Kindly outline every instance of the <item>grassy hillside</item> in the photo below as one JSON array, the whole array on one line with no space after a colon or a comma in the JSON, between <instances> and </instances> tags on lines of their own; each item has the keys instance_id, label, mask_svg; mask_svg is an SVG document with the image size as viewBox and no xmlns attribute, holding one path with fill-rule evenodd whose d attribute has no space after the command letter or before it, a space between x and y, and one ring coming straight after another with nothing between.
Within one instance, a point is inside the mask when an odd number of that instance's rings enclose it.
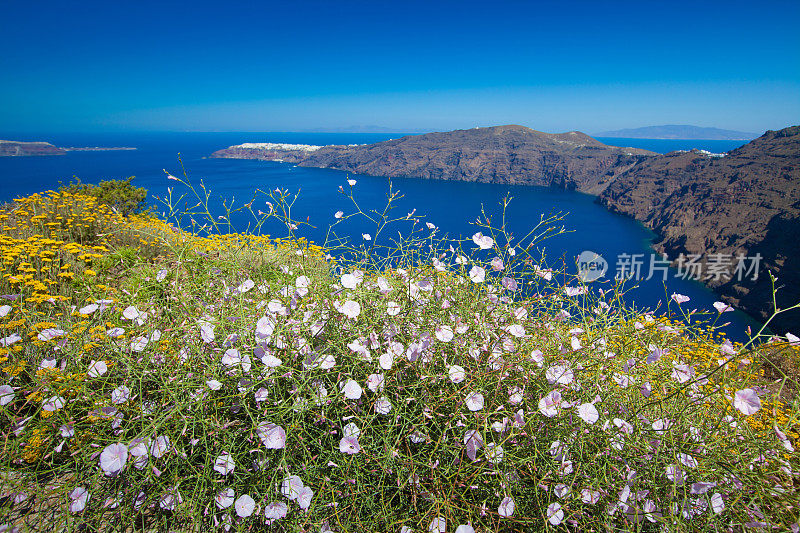
<instances>
[{"instance_id":1,"label":"grassy hillside","mask_svg":"<svg viewBox=\"0 0 800 533\"><path fill-rule=\"evenodd\" d=\"M737 530L762 524L785 531L798 521L797 485L800 415L794 371L800 350L796 337L735 346L714 332L717 310L710 310L708 327L683 327L680 294L671 303L676 320L648 315L620 306L616 292L595 295L561 273L548 271L499 228L485 227L460 249L438 248L435 227L411 246L399 242L393 264L380 261L365 245L357 248L361 261L335 264L322 248L296 240L215 232L211 221L201 233L188 233L148 214L123 216L89 190L50 192L13 201L0 214L0 245L3 250L0 316L0 523L24 531L434 531L657 530L684 531ZM278 203L264 216L279 216L292 226L287 205Z\"/></svg>"}]
</instances>

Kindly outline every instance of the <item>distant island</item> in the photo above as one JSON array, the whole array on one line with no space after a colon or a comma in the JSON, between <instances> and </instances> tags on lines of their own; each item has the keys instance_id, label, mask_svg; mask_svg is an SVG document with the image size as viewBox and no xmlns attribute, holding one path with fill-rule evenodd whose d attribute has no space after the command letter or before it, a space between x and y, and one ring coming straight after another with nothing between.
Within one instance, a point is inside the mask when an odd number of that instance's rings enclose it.
<instances>
[{"instance_id":1,"label":"distant island","mask_svg":"<svg viewBox=\"0 0 800 533\"><path fill-rule=\"evenodd\" d=\"M0 140L0 157L7 156L13 157L22 156L40 156L63 155L70 151L104 151L127 150L135 150L138 148L132 147L59 147L47 142L35 141L31 142L19 141Z\"/></svg>"},{"instance_id":2,"label":"distant island","mask_svg":"<svg viewBox=\"0 0 800 533\"><path fill-rule=\"evenodd\" d=\"M759 134L708 127L702 127L690 125L662 125L609 131L596 134L596 137L615 138L660 139L705 140L753 140Z\"/></svg>"},{"instance_id":3,"label":"distant island","mask_svg":"<svg viewBox=\"0 0 800 533\"><path fill-rule=\"evenodd\" d=\"M708 264L720 256L731 258L736 269L736 256L761 257L759 279L711 277L702 280L732 304L763 321L772 313L771 284L764 267L779 277L777 307L788 307L800 300L800 125L766 133L757 139L726 154L712 154L701 150L678 151L663 155L639 149L610 146L580 132L550 134L514 125L407 136L372 144L349 146L320 146L271 143L245 143L214 152L211 157L280 161L308 167L332 168L360 174L558 187L593 194L608 209L637 219L657 234L654 247L674 261L681 254L696 254L708 273ZM783 332L800 323L800 312L779 316L770 326Z\"/></svg>"}]
</instances>

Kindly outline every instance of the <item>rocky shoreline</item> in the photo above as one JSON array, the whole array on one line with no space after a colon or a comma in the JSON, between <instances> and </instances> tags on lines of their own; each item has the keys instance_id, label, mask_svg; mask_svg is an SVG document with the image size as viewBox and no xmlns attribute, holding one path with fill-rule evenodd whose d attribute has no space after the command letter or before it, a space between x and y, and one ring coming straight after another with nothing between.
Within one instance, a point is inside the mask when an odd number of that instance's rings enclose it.
<instances>
[{"instance_id":1,"label":"rocky shoreline","mask_svg":"<svg viewBox=\"0 0 800 533\"><path fill-rule=\"evenodd\" d=\"M319 146L248 143L213 152L210 157L281 161L309 167L332 168L358 174L546 186L579 191L597 196L599 202L612 211L633 217L658 234L653 247L673 260L683 254L700 263L701 280L728 302L764 322L772 313L772 286L767 269L778 277L777 307L786 308L800 301L800 126L770 132L723 156L697 150L660 155L646 150L608 146L580 132L549 134L514 125L410 136L368 145L348 146ZM769 325L782 333L800 324L800 311L781 315ZM737 275L750 257L759 257L759 277ZM710 266L721 257L730 259L727 278Z\"/></svg>"}]
</instances>

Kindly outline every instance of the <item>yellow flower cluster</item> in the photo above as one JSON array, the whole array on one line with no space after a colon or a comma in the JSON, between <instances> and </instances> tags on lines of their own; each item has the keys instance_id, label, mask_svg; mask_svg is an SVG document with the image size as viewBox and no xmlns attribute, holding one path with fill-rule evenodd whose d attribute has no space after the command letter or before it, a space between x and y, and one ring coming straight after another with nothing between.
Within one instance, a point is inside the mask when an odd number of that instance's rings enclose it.
<instances>
[{"instance_id":1,"label":"yellow flower cluster","mask_svg":"<svg viewBox=\"0 0 800 533\"><path fill-rule=\"evenodd\" d=\"M23 460L29 463L35 462L42 454L50 437L47 434L47 427L41 426L34 429L24 449L22 456Z\"/></svg>"}]
</instances>

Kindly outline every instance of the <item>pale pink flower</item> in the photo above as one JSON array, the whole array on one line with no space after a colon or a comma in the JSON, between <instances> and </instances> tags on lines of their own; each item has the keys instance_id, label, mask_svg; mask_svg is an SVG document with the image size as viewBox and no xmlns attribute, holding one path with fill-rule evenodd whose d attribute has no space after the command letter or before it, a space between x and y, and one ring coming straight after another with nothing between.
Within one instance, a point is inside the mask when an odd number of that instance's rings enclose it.
<instances>
[{"instance_id":1,"label":"pale pink flower","mask_svg":"<svg viewBox=\"0 0 800 533\"><path fill-rule=\"evenodd\" d=\"M144 350L149 343L150 339L146 336L141 336L134 338L130 345L132 351L136 352L140 352Z\"/></svg>"},{"instance_id":2,"label":"pale pink flower","mask_svg":"<svg viewBox=\"0 0 800 533\"><path fill-rule=\"evenodd\" d=\"M695 373L693 368L687 365L673 363L673 369L671 377L680 383L685 383L691 380Z\"/></svg>"},{"instance_id":3,"label":"pale pink flower","mask_svg":"<svg viewBox=\"0 0 800 533\"><path fill-rule=\"evenodd\" d=\"M284 502L272 502L266 506L265 511L265 515L267 524L271 524L275 521L286 517L288 510L288 505Z\"/></svg>"},{"instance_id":4,"label":"pale pink flower","mask_svg":"<svg viewBox=\"0 0 800 533\"><path fill-rule=\"evenodd\" d=\"M494 464L498 464L503 460L504 456L504 451L501 445L493 443L487 443L485 446L485 453L488 461Z\"/></svg>"},{"instance_id":5,"label":"pale pink flower","mask_svg":"<svg viewBox=\"0 0 800 533\"><path fill-rule=\"evenodd\" d=\"M230 507L234 502L235 493L233 488L228 488L221 491L215 496L215 500L216 506L220 509L224 509Z\"/></svg>"},{"instance_id":6,"label":"pale pink flower","mask_svg":"<svg viewBox=\"0 0 800 533\"><path fill-rule=\"evenodd\" d=\"M505 517L509 517L513 515L515 508L515 504L514 500L510 497L505 497L501 502L498 508L498 512L500 516Z\"/></svg>"},{"instance_id":7,"label":"pale pink flower","mask_svg":"<svg viewBox=\"0 0 800 533\"><path fill-rule=\"evenodd\" d=\"M89 315L95 312L99 307L99 305L95 303L93 303L79 309L78 312L81 314L85 315Z\"/></svg>"},{"instance_id":8,"label":"pale pink flower","mask_svg":"<svg viewBox=\"0 0 800 533\"><path fill-rule=\"evenodd\" d=\"M361 307L359 303L355 301L351 300L346 300L337 310L349 318L354 319L358 317L361 311Z\"/></svg>"},{"instance_id":9,"label":"pale pink flower","mask_svg":"<svg viewBox=\"0 0 800 533\"><path fill-rule=\"evenodd\" d=\"M734 396L733 403L735 408L745 415L748 416L755 414L761 407L761 401L756 392L751 387L737 391Z\"/></svg>"},{"instance_id":10,"label":"pale pink flower","mask_svg":"<svg viewBox=\"0 0 800 533\"><path fill-rule=\"evenodd\" d=\"M538 265L534 265L534 270L535 274L541 277L547 281L550 281L552 278L552 269L541 269Z\"/></svg>"},{"instance_id":11,"label":"pale pink flower","mask_svg":"<svg viewBox=\"0 0 800 533\"><path fill-rule=\"evenodd\" d=\"M8 347L23 339L18 333L14 333L0 339L0 347Z\"/></svg>"},{"instance_id":12,"label":"pale pink flower","mask_svg":"<svg viewBox=\"0 0 800 533\"><path fill-rule=\"evenodd\" d=\"M127 386L122 385L116 388L112 392L111 397L112 403L117 404L122 404L126 402L130 399L131 391Z\"/></svg>"},{"instance_id":13,"label":"pale pink flower","mask_svg":"<svg viewBox=\"0 0 800 533\"><path fill-rule=\"evenodd\" d=\"M689 468L695 468L698 466L698 462L691 455L683 453L678 453L678 457L681 463L685 466Z\"/></svg>"},{"instance_id":14,"label":"pale pink flower","mask_svg":"<svg viewBox=\"0 0 800 533\"><path fill-rule=\"evenodd\" d=\"M522 325L518 324L513 324L504 328L504 331L517 338L523 338L526 334L526 330Z\"/></svg>"},{"instance_id":15,"label":"pale pink flower","mask_svg":"<svg viewBox=\"0 0 800 533\"><path fill-rule=\"evenodd\" d=\"M557 502L553 502L547 507L546 514L548 520L551 525L556 526L560 524L564 518L565 515L560 504Z\"/></svg>"},{"instance_id":16,"label":"pale pink flower","mask_svg":"<svg viewBox=\"0 0 800 533\"><path fill-rule=\"evenodd\" d=\"M90 497L90 494L86 488L81 486L74 489L69 495L70 499L69 509L71 513L75 514L83 511Z\"/></svg>"},{"instance_id":17,"label":"pale pink flower","mask_svg":"<svg viewBox=\"0 0 800 533\"><path fill-rule=\"evenodd\" d=\"M723 302L717 301L713 303L713 307L716 309L718 313L721 313L733 311L733 308L729 305Z\"/></svg>"},{"instance_id":18,"label":"pale pink flower","mask_svg":"<svg viewBox=\"0 0 800 533\"><path fill-rule=\"evenodd\" d=\"M571 297L577 296L581 295L586 294L587 291L586 287L571 287L567 286L569 287L564 287L564 292L566 296Z\"/></svg>"},{"instance_id":19,"label":"pale pink flower","mask_svg":"<svg viewBox=\"0 0 800 533\"><path fill-rule=\"evenodd\" d=\"M262 402L266 401L269 395L269 390L264 387L260 387L254 394L254 398L256 402Z\"/></svg>"},{"instance_id":20,"label":"pale pink flower","mask_svg":"<svg viewBox=\"0 0 800 533\"><path fill-rule=\"evenodd\" d=\"M358 441L358 438L350 436L351 437L344 437L340 440L339 447L339 451L346 454L351 455L358 453L362 449Z\"/></svg>"},{"instance_id":21,"label":"pale pink flower","mask_svg":"<svg viewBox=\"0 0 800 533\"><path fill-rule=\"evenodd\" d=\"M469 524L463 524L461 525L460 525L456 528L455 533L475 533L475 529Z\"/></svg>"},{"instance_id":22,"label":"pale pink flower","mask_svg":"<svg viewBox=\"0 0 800 533\"><path fill-rule=\"evenodd\" d=\"M449 378L452 383L459 383L464 381L466 377L465 369L458 365L452 365L448 367L448 374Z\"/></svg>"},{"instance_id":23,"label":"pale pink flower","mask_svg":"<svg viewBox=\"0 0 800 533\"><path fill-rule=\"evenodd\" d=\"M200 326L200 334L201 338L204 343L209 343L213 342L215 338L215 334L214 332L215 326L207 322L203 322Z\"/></svg>"},{"instance_id":24,"label":"pale pink flower","mask_svg":"<svg viewBox=\"0 0 800 533\"><path fill-rule=\"evenodd\" d=\"M685 478L685 474L677 465L671 465L666 467L665 474L667 479L678 484L682 484Z\"/></svg>"},{"instance_id":25,"label":"pale pink flower","mask_svg":"<svg viewBox=\"0 0 800 533\"><path fill-rule=\"evenodd\" d=\"M478 392L470 392L465 399L465 403L470 411L478 411L484 408L484 398L482 394Z\"/></svg>"},{"instance_id":26,"label":"pale pink flower","mask_svg":"<svg viewBox=\"0 0 800 533\"><path fill-rule=\"evenodd\" d=\"M561 395L559 391L553 390L540 400L538 404L538 409L544 416L553 417L558 414L561 403Z\"/></svg>"},{"instance_id":27,"label":"pale pink flower","mask_svg":"<svg viewBox=\"0 0 800 533\"><path fill-rule=\"evenodd\" d=\"M170 511L175 510L179 504L183 503L183 499L181 495L177 490L176 487L171 487L162 495L159 501L159 505L162 509Z\"/></svg>"},{"instance_id":28,"label":"pale pink flower","mask_svg":"<svg viewBox=\"0 0 800 533\"><path fill-rule=\"evenodd\" d=\"M720 514L725 508L725 504L721 494L719 493L713 493L710 499L712 509L715 514Z\"/></svg>"},{"instance_id":29,"label":"pale pink flower","mask_svg":"<svg viewBox=\"0 0 800 533\"><path fill-rule=\"evenodd\" d=\"M348 379L342 387L342 391L344 395L347 399L356 400L360 398L363 392L362 388L356 381L352 379Z\"/></svg>"},{"instance_id":30,"label":"pale pink flower","mask_svg":"<svg viewBox=\"0 0 800 533\"><path fill-rule=\"evenodd\" d=\"M671 427L672 423L669 419L662 418L660 419L656 419L652 424L652 429L657 432L662 433Z\"/></svg>"},{"instance_id":31,"label":"pale pink flower","mask_svg":"<svg viewBox=\"0 0 800 533\"><path fill-rule=\"evenodd\" d=\"M122 472L126 464L128 453L128 448L124 444L119 443L115 444L112 444L105 447L100 456L100 466L107 477L115 476Z\"/></svg>"},{"instance_id":32,"label":"pale pink flower","mask_svg":"<svg viewBox=\"0 0 800 533\"><path fill-rule=\"evenodd\" d=\"M485 279L485 270L481 267L477 266L473 266L470 271L469 274L470 279L475 283L482 283Z\"/></svg>"},{"instance_id":33,"label":"pale pink flower","mask_svg":"<svg viewBox=\"0 0 800 533\"><path fill-rule=\"evenodd\" d=\"M300 491L296 500L300 508L305 510L309 508L312 499L314 494L313 490L309 486L304 486Z\"/></svg>"},{"instance_id":34,"label":"pale pink flower","mask_svg":"<svg viewBox=\"0 0 800 533\"><path fill-rule=\"evenodd\" d=\"M354 289L361 283L361 279L352 274L348 273L341 276L340 281L343 287L350 289Z\"/></svg>"},{"instance_id":35,"label":"pale pink flower","mask_svg":"<svg viewBox=\"0 0 800 533\"><path fill-rule=\"evenodd\" d=\"M466 449L467 456L473 461L475 461L477 457L477 451L484 446L484 442L480 434L477 430L467 430L463 437Z\"/></svg>"},{"instance_id":36,"label":"pale pink flower","mask_svg":"<svg viewBox=\"0 0 800 533\"><path fill-rule=\"evenodd\" d=\"M0 385L0 406L6 405L13 401L15 397L15 393L13 388L9 385Z\"/></svg>"},{"instance_id":37,"label":"pale pink flower","mask_svg":"<svg viewBox=\"0 0 800 533\"><path fill-rule=\"evenodd\" d=\"M317 369L328 370L334 367L336 363L335 357L330 354L319 354L315 352L311 352L306 358L303 363L304 367L312 369Z\"/></svg>"},{"instance_id":38,"label":"pale pink flower","mask_svg":"<svg viewBox=\"0 0 800 533\"><path fill-rule=\"evenodd\" d=\"M356 180L352 179L348 179L347 181L348 183L351 187L356 185Z\"/></svg>"},{"instance_id":39,"label":"pale pink flower","mask_svg":"<svg viewBox=\"0 0 800 533\"><path fill-rule=\"evenodd\" d=\"M244 494L235 500L234 506L236 513L239 517L244 518L249 517L254 512L255 508L255 502L253 498L246 494Z\"/></svg>"},{"instance_id":40,"label":"pale pink flower","mask_svg":"<svg viewBox=\"0 0 800 533\"><path fill-rule=\"evenodd\" d=\"M599 501L601 496L601 492L589 489L590 488L586 488L581 491L581 499L583 503L590 504L595 504Z\"/></svg>"},{"instance_id":41,"label":"pale pink flower","mask_svg":"<svg viewBox=\"0 0 800 533\"><path fill-rule=\"evenodd\" d=\"M283 361L279 358L270 353L267 353L261 357L261 361L266 367L271 368L276 368L282 365Z\"/></svg>"},{"instance_id":42,"label":"pale pink flower","mask_svg":"<svg viewBox=\"0 0 800 533\"><path fill-rule=\"evenodd\" d=\"M375 411L380 414L386 415L391 411L392 405L390 401L385 397L381 397L375 401Z\"/></svg>"},{"instance_id":43,"label":"pale pink flower","mask_svg":"<svg viewBox=\"0 0 800 533\"><path fill-rule=\"evenodd\" d=\"M257 322L256 326L255 335L256 341L265 341L270 339L273 333L275 328L275 324L272 318L266 316L261 318Z\"/></svg>"},{"instance_id":44,"label":"pale pink flower","mask_svg":"<svg viewBox=\"0 0 800 533\"><path fill-rule=\"evenodd\" d=\"M394 360L394 354L391 352L385 352L379 356L379 366L384 370L389 370L392 368Z\"/></svg>"},{"instance_id":45,"label":"pale pink flower","mask_svg":"<svg viewBox=\"0 0 800 533\"><path fill-rule=\"evenodd\" d=\"M222 383L217 380L208 380L206 381L206 385L212 390L218 390L222 387Z\"/></svg>"},{"instance_id":46,"label":"pale pink flower","mask_svg":"<svg viewBox=\"0 0 800 533\"><path fill-rule=\"evenodd\" d=\"M384 389L384 383L385 379L383 374L369 374L367 381L367 386L374 394L380 389Z\"/></svg>"},{"instance_id":47,"label":"pale pink flower","mask_svg":"<svg viewBox=\"0 0 800 533\"><path fill-rule=\"evenodd\" d=\"M582 347L580 340L576 336L572 336L570 342L571 347L573 351L577 351L581 349Z\"/></svg>"},{"instance_id":48,"label":"pale pink flower","mask_svg":"<svg viewBox=\"0 0 800 533\"><path fill-rule=\"evenodd\" d=\"M400 305L393 301L389 301L387 304L387 314L390 316L395 316L400 313L401 309Z\"/></svg>"},{"instance_id":49,"label":"pale pink flower","mask_svg":"<svg viewBox=\"0 0 800 533\"><path fill-rule=\"evenodd\" d=\"M235 463L232 456L229 453L225 452L218 456L215 462L214 470L223 475L227 475L235 470Z\"/></svg>"},{"instance_id":50,"label":"pale pink flower","mask_svg":"<svg viewBox=\"0 0 800 533\"><path fill-rule=\"evenodd\" d=\"M281 493L288 499L293 501L299 496L304 485L300 477L296 475L290 475L285 477L281 485Z\"/></svg>"},{"instance_id":51,"label":"pale pink flower","mask_svg":"<svg viewBox=\"0 0 800 533\"><path fill-rule=\"evenodd\" d=\"M699 495L707 493L711 489L717 486L717 482L696 482L691 485L690 493L695 495Z\"/></svg>"},{"instance_id":52,"label":"pale pink flower","mask_svg":"<svg viewBox=\"0 0 800 533\"><path fill-rule=\"evenodd\" d=\"M104 375L107 371L107 364L103 361L94 361L93 359L90 363L87 375L92 378L97 377Z\"/></svg>"},{"instance_id":53,"label":"pale pink flower","mask_svg":"<svg viewBox=\"0 0 800 533\"><path fill-rule=\"evenodd\" d=\"M372 239L371 235L367 233L363 233L365 234L362 234L362 238L366 241L371 241Z\"/></svg>"},{"instance_id":54,"label":"pale pink flower","mask_svg":"<svg viewBox=\"0 0 800 533\"><path fill-rule=\"evenodd\" d=\"M492 248L494 244L494 242L492 238L488 236L484 236L481 232L476 232L472 237L473 242L481 249L484 250Z\"/></svg>"},{"instance_id":55,"label":"pale pink flower","mask_svg":"<svg viewBox=\"0 0 800 533\"><path fill-rule=\"evenodd\" d=\"M170 441L168 436L159 436L154 440L150 446L150 453L154 458L159 458L168 452L170 448Z\"/></svg>"},{"instance_id":56,"label":"pale pink flower","mask_svg":"<svg viewBox=\"0 0 800 533\"><path fill-rule=\"evenodd\" d=\"M690 301L690 297L681 294L675 293L671 294L671 299L675 301L676 303L681 304Z\"/></svg>"},{"instance_id":57,"label":"pale pink flower","mask_svg":"<svg viewBox=\"0 0 800 533\"><path fill-rule=\"evenodd\" d=\"M668 352L667 350L663 350L655 345L649 345L650 352L646 360L647 364L652 364L660 360L662 356Z\"/></svg>"},{"instance_id":58,"label":"pale pink flower","mask_svg":"<svg viewBox=\"0 0 800 533\"><path fill-rule=\"evenodd\" d=\"M139 317L142 313L134 306L129 306L123 310L122 316L126 319L133 320Z\"/></svg>"},{"instance_id":59,"label":"pale pink flower","mask_svg":"<svg viewBox=\"0 0 800 533\"><path fill-rule=\"evenodd\" d=\"M48 328L41 331L37 336L38 340L45 342L55 339L62 336L66 334L65 330L54 328Z\"/></svg>"},{"instance_id":60,"label":"pale pink flower","mask_svg":"<svg viewBox=\"0 0 800 533\"><path fill-rule=\"evenodd\" d=\"M62 408L66 405L66 401L63 397L59 396L54 396L44 401L42 409L49 412L55 411Z\"/></svg>"},{"instance_id":61,"label":"pale pink flower","mask_svg":"<svg viewBox=\"0 0 800 533\"><path fill-rule=\"evenodd\" d=\"M444 517L438 516L432 520L427 530L432 533L446 533L446 521Z\"/></svg>"},{"instance_id":62,"label":"pale pink flower","mask_svg":"<svg viewBox=\"0 0 800 533\"><path fill-rule=\"evenodd\" d=\"M720 346L720 352L725 355L736 355L736 350L730 340L726 339Z\"/></svg>"},{"instance_id":63,"label":"pale pink flower","mask_svg":"<svg viewBox=\"0 0 800 533\"><path fill-rule=\"evenodd\" d=\"M256 432L264 445L267 449L281 449L285 447L286 443L286 435L285 431L282 427L272 423L266 422L262 422L258 427Z\"/></svg>"},{"instance_id":64,"label":"pale pink flower","mask_svg":"<svg viewBox=\"0 0 800 533\"><path fill-rule=\"evenodd\" d=\"M255 283L252 279L247 279L234 290L234 294L243 294L249 291L255 287Z\"/></svg>"},{"instance_id":65,"label":"pale pink flower","mask_svg":"<svg viewBox=\"0 0 800 533\"><path fill-rule=\"evenodd\" d=\"M343 211L337 211L334 215L335 218L337 219L341 219L343 216Z\"/></svg>"},{"instance_id":66,"label":"pale pink flower","mask_svg":"<svg viewBox=\"0 0 800 533\"><path fill-rule=\"evenodd\" d=\"M435 336L439 341L444 342L449 342L453 339L454 335L452 327L445 325L441 325L436 327Z\"/></svg>"},{"instance_id":67,"label":"pale pink flower","mask_svg":"<svg viewBox=\"0 0 800 533\"><path fill-rule=\"evenodd\" d=\"M566 365L557 365L549 368L545 373L546 378L550 384L554 384L567 385L573 382L574 378L574 372Z\"/></svg>"},{"instance_id":68,"label":"pale pink flower","mask_svg":"<svg viewBox=\"0 0 800 533\"><path fill-rule=\"evenodd\" d=\"M578 408L578 416L587 423L592 424L596 423L599 418L599 414L593 403L582 403Z\"/></svg>"},{"instance_id":69,"label":"pale pink flower","mask_svg":"<svg viewBox=\"0 0 800 533\"><path fill-rule=\"evenodd\" d=\"M497 257L495 257L491 260L490 264L493 270L497 272L502 271L504 268L504 264L501 258Z\"/></svg>"}]
</instances>

